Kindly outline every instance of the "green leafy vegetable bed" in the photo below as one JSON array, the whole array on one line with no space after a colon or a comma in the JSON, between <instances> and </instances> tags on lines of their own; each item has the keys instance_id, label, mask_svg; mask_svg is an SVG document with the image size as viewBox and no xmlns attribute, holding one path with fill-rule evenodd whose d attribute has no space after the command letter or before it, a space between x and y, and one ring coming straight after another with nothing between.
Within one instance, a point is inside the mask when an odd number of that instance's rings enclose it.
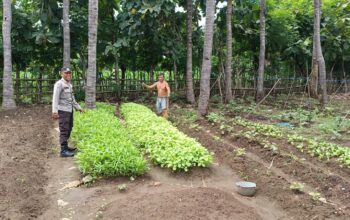
<instances>
[{"instance_id":1,"label":"green leafy vegetable bed","mask_svg":"<svg viewBox=\"0 0 350 220\"><path fill-rule=\"evenodd\" d=\"M324 141L319 141L315 138L310 138L308 139L298 135L288 135L288 142L295 146L301 151L307 150L308 153L315 157L317 157L320 159L324 159L337 158L338 162L343 166L350 168L350 148L340 146L336 144L332 143L328 143Z\"/></svg>"},{"instance_id":2,"label":"green leafy vegetable bed","mask_svg":"<svg viewBox=\"0 0 350 220\"><path fill-rule=\"evenodd\" d=\"M163 118L157 116L148 108L142 105L131 103L126 103L121 106L121 112L126 122L127 128L135 144L140 148L144 148L149 155L151 160L162 167L170 168L173 170L181 170L188 171L189 168L197 166L202 167L206 167L211 164L213 159L211 153L194 139L187 136L181 132L169 122Z\"/></svg>"},{"instance_id":3,"label":"green leafy vegetable bed","mask_svg":"<svg viewBox=\"0 0 350 220\"><path fill-rule=\"evenodd\" d=\"M128 131L121 125L119 120L114 115L114 107L106 104L98 103L96 110L90 110L83 114L75 114L74 127L72 139L79 151L76 156L80 170L85 174L89 174L93 176L131 176L143 174L147 169L147 163L144 159L141 153L133 144L128 137Z\"/></svg>"},{"instance_id":4,"label":"green leafy vegetable bed","mask_svg":"<svg viewBox=\"0 0 350 220\"><path fill-rule=\"evenodd\" d=\"M282 130L273 125L262 124L260 123L252 122L239 118L233 119L233 123L250 129L250 131L244 133L245 137L250 138L256 136L259 134L263 136L281 139L287 137L289 143L297 148L302 152L307 151L311 156L316 157L320 159L327 159L336 158L340 165L345 167L350 168L350 148L344 147L336 144L318 140L315 138L305 138L299 135L295 134L284 134Z\"/></svg>"}]
</instances>

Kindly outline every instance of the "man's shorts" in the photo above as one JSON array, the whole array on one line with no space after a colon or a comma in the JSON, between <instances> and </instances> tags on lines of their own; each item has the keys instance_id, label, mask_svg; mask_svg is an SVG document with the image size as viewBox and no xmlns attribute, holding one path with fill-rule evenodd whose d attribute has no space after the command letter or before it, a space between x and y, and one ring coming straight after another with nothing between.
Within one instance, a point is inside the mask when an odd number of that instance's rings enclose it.
<instances>
[{"instance_id":1,"label":"man's shorts","mask_svg":"<svg viewBox=\"0 0 350 220\"><path fill-rule=\"evenodd\" d=\"M168 97L157 97L156 105L157 113L160 114L162 113L164 109L167 109L167 101Z\"/></svg>"}]
</instances>

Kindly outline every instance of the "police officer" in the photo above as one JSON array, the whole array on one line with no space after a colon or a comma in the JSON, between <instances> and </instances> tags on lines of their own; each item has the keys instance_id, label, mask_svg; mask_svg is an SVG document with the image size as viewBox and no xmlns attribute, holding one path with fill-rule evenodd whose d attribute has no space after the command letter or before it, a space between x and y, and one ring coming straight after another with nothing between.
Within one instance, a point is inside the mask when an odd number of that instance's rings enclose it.
<instances>
[{"instance_id":1,"label":"police officer","mask_svg":"<svg viewBox=\"0 0 350 220\"><path fill-rule=\"evenodd\" d=\"M71 74L71 70L64 66L61 70L61 74L62 78L54 84L54 88L52 104L52 118L57 120L59 120L60 140L61 149L60 156L63 157L70 157L74 156L74 149L68 148L68 140L70 136L72 130L73 124L73 108L81 112L85 112L76 101L73 92L72 84L70 82L72 77Z\"/></svg>"}]
</instances>

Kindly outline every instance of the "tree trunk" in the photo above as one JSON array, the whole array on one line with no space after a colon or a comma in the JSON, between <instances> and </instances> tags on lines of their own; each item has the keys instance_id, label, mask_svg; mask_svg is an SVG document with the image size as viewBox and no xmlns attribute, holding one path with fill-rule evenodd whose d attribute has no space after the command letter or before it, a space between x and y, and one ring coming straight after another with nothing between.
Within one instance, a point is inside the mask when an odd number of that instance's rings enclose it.
<instances>
[{"instance_id":1,"label":"tree trunk","mask_svg":"<svg viewBox=\"0 0 350 220\"><path fill-rule=\"evenodd\" d=\"M220 100L221 104L224 100L223 99L224 97L222 92L221 79L223 74L225 79L224 71L225 73L225 68L223 63L222 60L221 55L219 55L219 75L217 80L218 84L219 93L220 97Z\"/></svg>"},{"instance_id":2,"label":"tree trunk","mask_svg":"<svg viewBox=\"0 0 350 220\"><path fill-rule=\"evenodd\" d=\"M177 91L178 87L177 74L177 66L176 61L173 62L174 72L174 82L175 86L174 91Z\"/></svg>"},{"instance_id":3,"label":"tree trunk","mask_svg":"<svg viewBox=\"0 0 350 220\"><path fill-rule=\"evenodd\" d=\"M192 20L193 4L192 0L187 0L187 57L186 76L186 83L187 91L186 95L188 103L194 104L195 100L194 92L193 88L192 59Z\"/></svg>"},{"instance_id":4,"label":"tree trunk","mask_svg":"<svg viewBox=\"0 0 350 220\"><path fill-rule=\"evenodd\" d=\"M334 63L329 73L328 79L331 81L333 81L333 72L335 67L338 62L337 58L334 62ZM335 83L333 84L332 82L330 86L329 87L331 88L327 88L328 92L330 89L330 92L334 91L338 91L337 90L338 85ZM340 88L342 85L341 83ZM327 76L326 77L327 79Z\"/></svg>"},{"instance_id":5,"label":"tree trunk","mask_svg":"<svg viewBox=\"0 0 350 220\"><path fill-rule=\"evenodd\" d=\"M44 67L45 68L40 68L39 75L37 80L38 88L38 102L41 103L42 99L42 93L43 91L42 87L43 73L44 72L46 68Z\"/></svg>"},{"instance_id":6,"label":"tree trunk","mask_svg":"<svg viewBox=\"0 0 350 220\"><path fill-rule=\"evenodd\" d=\"M329 73L329 79L332 80L333 80L333 75L334 69L336 65L338 62L337 58L334 62L332 67Z\"/></svg>"},{"instance_id":7,"label":"tree trunk","mask_svg":"<svg viewBox=\"0 0 350 220\"><path fill-rule=\"evenodd\" d=\"M115 85L118 86L119 82L119 67L118 54L119 53L115 54L114 70L115 76ZM116 40L116 35L113 31L112 42L113 46ZM112 16L113 28L114 26L114 22L115 22L113 13L113 9L112 11ZM121 97L120 96L120 91L117 90L117 98Z\"/></svg>"},{"instance_id":8,"label":"tree trunk","mask_svg":"<svg viewBox=\"0 0 350 220\"><path fill-rule=\"evenodd\" d=\"M97 36L98 14L98 0L89 0L88 31L88 37L89 35L88 44L88 68L86 88L86 100L85 100L87 108L91 109L96 107L96 52Z\"/></svg>"},{"instance_id":9,"label":"tree trunk","mask_svg":"<svg viewBox=\"0 0 350 220\"><path fill-rule=\"evenodd\" d=\"M3 45L4 51L3 58L4 62L3 79L3 95L2 108L5 109L12 109L16 108L16 104L14 100L14 95L12 77L12 62L11 39L11 26L12 18L11 5L11 1L9 0L3 0L3 26L2 30L3 38Z\"/></svg>"},{"instance_id":10,"label":"tree trunk","mask_svg":"<svg viewBox=\"0 0 350 220\"><path fill-rule=\"evenodd\" d=\"M150 69L149 80L152 85L154 81L154 66L155 65L151 64Z\"/></svg>"},{"instance_id":11,"label":"tree trunk","mask_svg":"<svg viewBox=\"0 0 350 220\"><path fill-rule=\"evenodd\" d=\"M70 68L70 35L69 16L69 0L63 0L63 37L64 43L63 62L63 66L66 67Z\"/></svg>"},{"instance_id":12,"label":"tree trunk","mask_svg":"<svg viewBox=\"0 0 350 220\"><path fill-rule=\"evenodd\" d=\"M343 76L343 80L345 80L344 85L344 92L347 93L348 91L348 87L346 75L344 64L344 56L342 59L342 66Z\"/></svg>"},{"instance_id":13,"label":"tree trunk","mask_svg":"<svg viewBox=\"0 0 350 220\"><path fill-rule=\"evenodd\" d=\"M226 41L227 45L226 59L225 76L225 103L227 103L231 101L233 97L232 94L232 27L231 23L232 17L232 0L228 0L227 3L226 21L227 31Z\"/></svg>"},{"instance_id":14,"label":"tree trunk","mask_svg":"<svg viewBox=\"0 0 350 220\"><path fill-rule=\"evenodd\" d=\"M264 95L264 77L265 57L265 38L266 32L265 17L266 5L266 1L264 0L260 0L260 44L259 63L258 75L257 86L256 101L257 103L261 101L263 99Z\"/></svg>"},{"instance_id":15,"label":"tree trunk","mask_svg":"<svg viewBox=\"0 0 350 220\"><path fill-rule=\"evenodd\" d=\"M328 97L327 96L326 75L326 70L325 61L323 56L321 43L320 36L320 28L321 12L322 0L314 0L314 10L316 11L315 15L315 19L317 23L316 26L316 44L317 56L317 60L319 67L319 80L321 92L321 100L320 100L322 108L326 107Z\"/></svg>"},{"instance_id":16,"label":"tree trunk","mask_svg":"<svg viewBox=\"0 0 350 220\"><path fill-rule=\"evenodd\" d=\"M121 66L122 75L121 84L120 90L121 94L123 94L125 82L126 76L126 67L125 66Z\"/></svg>"},{"instance_id":17,"label":"tree trunk","mask_svg":"<svg viewBox=\"0 0 350 220\"><path fill-rule=\"evenodd\" d=\"M115 78L116 84L118 84L119 78L119 65L118 58L118 54L119 53L115 54L115 65L114 63ZM112 22L113 27L115 27L115 24L114 11L112 8L110 12L111 16ZM116 41L116 30L113 30L112 39L112 44L113 46Z\"/></svg>"},{"instance_id":18,"label":"tree trunk","mask_svg":"<svg viewBox=\"0 0 350 220\"><path fill-rule=\"evenodd\" d=\"M200 87L200 92L198 106L198 115L203 116L207 114L208 104L210 96L210 85L211 65L211 61L213 41L213 30L214 22L215 4L215 0L206 0L206 19L205 30L204 43L201 74Z\"/></svg>"},{"instance_id":19,"label":"tree trunk","mask_svg":"<svg viewBox=\"0 0 350 220\"><path fill-rule=\"evenodd\" d=\"M236 71L236 88L240 90L242 87L242 80L241 73L242 71L240 67L240 60L238 57L236 68L237 66Z\"/></svg>"},{"instance_id":20,"label":"tree trunk","mask_svg":"<svg viewBox=\"0 0 350 220\"><path fill-rule=\"evenodd\" d=\"M172 70L173 69L169 69L169 81L173 81Z\"/></svg>"},{"instance_id":21,"label":"tree trunk","mask_svg":"<svg viewBox=\"0 0 350 220\"><path fill-rule=\"evenodd\" d=\"M114 69L115 71L115 81L117 85L119 81L119 67L118 60L116 57Z\"/></svg>"},{"instance_id":22,"label":"tree trunk","mask_svg":"<svg viewBox=\"0 0 350 220\"><path fill-rule=\"evenodd\" d=\"M311 97L316 98L318 97L318 74L319 68L317 60L316 37L317 22L315 18L314 20L314 26L313 45L312 63L312 67L309 85L309 93ZM314 10L314 15L316 18L316 10Z\"/></svg>"}]
</instances>

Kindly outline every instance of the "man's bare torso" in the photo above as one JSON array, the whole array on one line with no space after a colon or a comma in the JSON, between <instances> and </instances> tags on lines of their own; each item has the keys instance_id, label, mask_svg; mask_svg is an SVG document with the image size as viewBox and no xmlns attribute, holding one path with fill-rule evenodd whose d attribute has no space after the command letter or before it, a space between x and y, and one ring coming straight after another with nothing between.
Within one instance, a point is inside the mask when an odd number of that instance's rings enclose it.
<instances>
[{"instance_id":1,"label":"man's bare torso","mask_svg":"<svg viewBox=\"0 0 350 220\"><path fill-rule=\"evenodd\" d=\"M164 81L162 82L158 81L157 84L157 85L158 97L167 97L168 95L167 86L168 88L168 83Z\"/></svg>"}]
</instances>

